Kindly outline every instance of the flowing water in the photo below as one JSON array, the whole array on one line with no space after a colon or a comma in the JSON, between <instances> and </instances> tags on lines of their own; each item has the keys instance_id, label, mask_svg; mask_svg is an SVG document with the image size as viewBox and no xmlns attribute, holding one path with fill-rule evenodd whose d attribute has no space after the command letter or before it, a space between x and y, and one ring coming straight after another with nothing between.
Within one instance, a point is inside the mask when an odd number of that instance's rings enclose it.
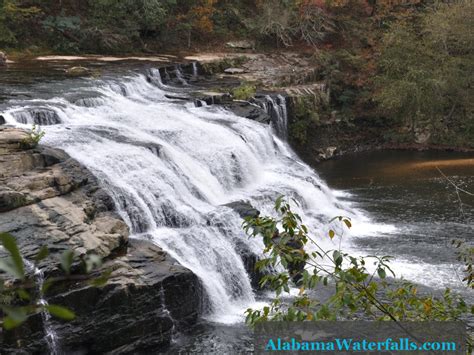
<instances>
[{"instance_id":1,"label":"flowing water","mask_svg":"<svg viewBox=\"0 0 474 355\"><path fill-rule=\"evenodd\" d=\"M355 236L352 243L356 249L371 254L397 256L392 263L397 275L435 289L452 288L473 300L473 292L468 292L461 281L463 277L462 267L456 259L455 249L450 242L454 239L463 239L470 243L474 242L474 198L470 195L459 191L459 197L454 186L474 194L474 153L436 152L411 152L387 151L385 152L362 153L323 163L318 166L318 171L333 188L345 190L346 194L342 199L370 213L372 222L379 224L390 224L395 228L389 233L382 233L370 236Z\"/></svg>"},{"instance_id":2,"label":"flowing water","mask_svg":"<svg viewBox=\"0 0 474 355\"><path fill-rule=\"evenodd\" d=\"M45 339L47 346L50 355L57 355L61 354L61 351L59 342L58 335L53 328L51 322L51 316L46 310L41 311L41 315L44 327ZM36 282L36 288L38 293L41 294L43 288L44 282L44 274L41 269L37 268L33 263L25 259L24 261L26 268L29 273L33 274ZM42 297L39 298L38 303L43 306L48 306L48 303L46 299Z\"/></svg>"},{"instance_id":3,"label":"flowing water","mask_svg":"<svg viewBox=\"0 0 474 355\"><path fill-rule=\"evenodd\" d=\"M240 326L245 308L259 305L239 252L243 242L249 250L259 254L263 248L259 240L249 240L242 231L239 214L224 205L237 201L247 201L264 214L271 214L274 200L281 194L293 198L300 204L295 207L311 231L318 231L320 245L327 249L339 246L327 239L328 222L333 216L344 215L352 218L354 226L351 236L344 239L343 248L357 254L364 254L386 242L392 246L401 245L399 238L410 231L403 226L404 214L395 220L389 211L387 218L370 217L363 209L378 211L366 202L366 193L342 184L339 191L329 188L313 169L302 162L286 143L286 105L283 97L267 97L264 106L273 118L270 126L239 117L218 107L179 102L166 97L167 93L189 90L189 85L177 66L175 76L183 85L179 89L163 84L159 70L135 70L120 68L119 72L105 74L99 79L68 79L33 82L26 85L8 84L18 92L0 103L0 109L8 124L29 128L32 123L41 124L46 135L42 143L64 150L91 170L113 197L122 216L131 228L132 237L151 240L196 274L202 281L207 297L203 318L208 321L186 345L178 341L178 346L188 349L210 349L206 344L213 343L217 350L249 347L248 334ZM410 258L410 253L403 253L403 247L379 249L400 254L399 269L408 271L405 276L430 286L442 268L449 281L454 277L456 267L439 267L440 263L455 265L453 259L436 261L436 246L429 250L434 259ZM392 203L385 189L371 194L373 201ZM421 232L416 237L425 247L434 244ZM238 344L228 341L228 333L241 334ZM436 225L436 221L426 221L427 225L420 224L419 230ZM454 222L462 231L467 224ZM410 272L422 266L424 273ZM403 201L405 196L397 194L398 201ZM330 168L324 172L331 179ZM381 193L385 199L377 200Z\"/></svg>"}]
</instances>

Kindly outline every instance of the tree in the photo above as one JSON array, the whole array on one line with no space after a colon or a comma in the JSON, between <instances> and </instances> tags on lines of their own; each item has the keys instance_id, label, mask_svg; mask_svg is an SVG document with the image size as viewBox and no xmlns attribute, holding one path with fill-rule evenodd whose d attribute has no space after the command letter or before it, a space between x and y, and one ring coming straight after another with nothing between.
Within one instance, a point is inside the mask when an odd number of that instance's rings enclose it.
<instances>
[{"instance_id":1,"label":"tree","mask_svg":"<svg viewBox=\"0 0 474 355\"><path fill-rule=\"evenodd\" d=\"M23 36L30 31L30 25L32 20L41 14L41 9L35 6L30 6L24 7L20 6L20 2L16 0L0 0L0 45L4 45L11 46L17 44L18 40Z\"/></svg>"},{"instance_id":2,"label":"tree","mask_svg":"<svg viewBox=\"0 0 474 355\"><path fill-rule=\"evenodd\" d=\"M430 10L418 27L411 22L395 23L384 38L382 54L379 63L380 74L377 79L378 92L376 96L384 115L393 117L403 124L413 140L419 130L429 131L434 142L449 143L454 144L458 141L474 142L473 93L474 49L472 31L472 19L474 15L474 3L461 1L454 4L442 4Z\"/></svg>"},{"instance_id":3,"label":"tree","mask_svg":"<svg viewBox=\"0 0 474 355\"><path fill-rule=\"evenodd\" d=\"M178 8L178 12L176 15L176 20L172 20L174 27L180 32L184 32L185 34L188 48L191 46L193 34L206 37L213 33L214 25L212 18L214 14L217 0L200 0L190 2L186 1L182 6Z\"/></svg>"},{"instance_id":4,"label":"tree","mask_svg":"<svg viewBox=\"0 0 474 355\"><path fill-rule=\"evenodd\" d=\"M89 43L94 43L98 44L100 48L108 50L117 50L126 46L130 47L134 45L134 42L141 42L142 38L146 37L150 34L158 32L166 22L168 7L176 2L172 0L165 1L157 0L125 0L121 1L109 0L98 0L96 1L89 1L89 19L84 26L85 36L83 44L85 46Z\"/></svg>"}]
</instances>

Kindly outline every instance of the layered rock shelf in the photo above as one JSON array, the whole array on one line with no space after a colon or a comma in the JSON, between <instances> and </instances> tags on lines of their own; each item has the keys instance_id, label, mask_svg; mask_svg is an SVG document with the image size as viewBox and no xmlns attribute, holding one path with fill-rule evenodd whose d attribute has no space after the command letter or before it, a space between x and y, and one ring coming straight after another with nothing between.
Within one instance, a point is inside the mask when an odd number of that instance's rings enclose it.
<instances>
[{"instance_id":1,"label":"layered rock shelf","mask_svg":"<svg viewBox=\"0 0 474 355\"><path fill-rule=\"evenodd\" d=\"M0 231L12 234L16 239L23 257L27 260L32 260L42 246L47 246L51 255L38 265L45 277L59 274L60 256L64 250L71 249L78 256L93 254L99 255L105 261L101 268L87 277L92 278L98 276L103 270L112 270L111 276L104 287L98 288L91 286L89 279L63 282L50 288L46 296L48 302L68 307L76 313L76 319L70 323L51 319L48 327L59 339L56 345L62 351L74 350L85 353L109 352L126 353L166 347L170 343L173 333L183 325L189 325L197 321L201 299L201 288L198 278L189 270L181 266L158 247L149 241L129 239L129 228L116 211L113 200L100 186L99 181L85 168L62 151L41 146L35 147L28 146L28 132L14 128L0 127ZM27 322L15 330L0 332L2 351L18 353L39 353L51 351L45 339L46 327L43 316L37 315L29 318Z\"/></svg>"}]
</instances>

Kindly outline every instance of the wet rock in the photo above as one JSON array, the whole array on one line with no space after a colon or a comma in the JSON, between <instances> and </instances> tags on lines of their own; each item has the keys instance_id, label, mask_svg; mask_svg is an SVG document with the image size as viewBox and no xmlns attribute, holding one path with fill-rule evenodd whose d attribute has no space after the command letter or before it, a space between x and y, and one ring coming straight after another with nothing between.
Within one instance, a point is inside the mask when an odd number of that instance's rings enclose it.
<instances>
[{"instance_id":1,"label":"wet rock","mask_svg":"<svg viewBox=\"0 0 474 355\"><path fill-rule=\"evenodd\" d=\"M243 201L236 201L223 205L230 208L231 208L243 218L252 217L257 217L260 213L259 211L252 206L249 202Z\"/></svg>"},{"instance_id":2,"label":"wet rock","mask_svg":"<svg viewBox=\"0 0 474 355\"><path fill-rule=\"evenodd\" d=\"M3 115L0 115L0 125L2 125L6 124L6 121Z\"/></svg>"},{"instance_id":3,"label":"wet rock","mask_svg":"<svg viewBox=\"0 0 474 355\"><path fill-rule=\"evenodd\" d=\"M163 349L170 343L173 330L196 322L200 308L201 287L198 279L192 272L181 266L158 247L146 241L128 240L129 231L127 226L116 212L113 200L100 186L96 178L85 168L62 151L40 146L33 149L22 149L19 144L29 134L19 129L0 127L0 231L11 233L16 239L22 255L31 261L43 245L49 248L50 256L38 265L47 277L58 274L60 255L65 249L73 250L77 255L96 254L104 258L105 262L101 269L88 277L95 277L105 270L112 270L111 277L103 288L94 288L87 279L60 283L51 287L45 297L50 304L59 304L73 309L77 316L73 322L63 322L51 320L50 325L59 338L59 345L63 353L136 353ZM34 316L14 331L0 332L0 353L46 353L45 330L42 316ZM73 271L77 273L79 265L74 265Z\"/></svg>"},{"instance_id":4,"label":"wet rock","mask_svg":"<svg viewBox=\"0 0 474 355\"><path fill-rule=\"evenodd\" d=\"M106 286L99 289L88 286L86 282L73 285L65 292L60 292L50 298L50 303L61 304L73 309L78 317L72 323L55 323L55 331L61 335L62 349L67 353L72 350L83 349L90 353L98 353L111 352L120 354L141 351L155 351L166 348L170 343L173 331L196 322L200 310L201 287L198 278L187 269L179 265L158 247L149 242L132 240L126 253L106 262L102 268L114 270Z\"/></svg>"},{"instance_id":5,"label":"wet rock","mask_svg":"<svg viewBox=\"0 0 474 355\"><path fill-rule=\"evenodd\" d=\"M180 100L185 101L189 100L189 97L188 96L180 95L175 95L165 94L165 97L171 99L176 100Z\"/></svg>"},{"instance_id":6,"label":"wet rock","mask_svg":"<svg viewBox=\"0 0 474 355\"><path fill-rule=\"evenodd\" d=\"M259 256L251 250L245 242L241 240L236 240L236 251L240 256L247 272L250 277L251 284L254 289L260 289L259 282L266 273L256 270L256 264L259 259ZM256 217L261 213L256 209L249 203L245 201L236 201L223 205L234 210L240 217L244 219L248 217Z\"/></svg>"},{"instance_id":7,"label":"wet rock","mask_svg":"<svg viewBox=\"0 0 474 355\"><path fill-rule=\"evenodd\" d=\"M259 256L251 250L247 244L242 241L237 241L236 246L236 251L240 256L244 265L244 267L249 276L252 287L257 290L260 289L260 283L261 279L265 276L265 273L257 270L256 268L256 264L259 259Z\"/></svg>"},{"instance_id":8,"label":"wet rock","mask_svg":"<svg viewBox=\"0 0 474 355\"><path fill-rule=\"evenodd\" d=\"M229 93L225 93L209 91L201 91L196 93L197 99L206 102L207 105L220 104L227 103L231 101L232 99Z\"/></svg>"},{"instance_id":9,"label":"wet rock","mask_svg":"<svg viewBox=\"0 0 474 355\"><path fill-rule=\"evenodd\" d=\"M254 120L258 122L269 124L271 119L271 118L261 107L251 102L243 101L233 101L225 104L224 107L239 116Z\"/></svg>"}]
</instances>

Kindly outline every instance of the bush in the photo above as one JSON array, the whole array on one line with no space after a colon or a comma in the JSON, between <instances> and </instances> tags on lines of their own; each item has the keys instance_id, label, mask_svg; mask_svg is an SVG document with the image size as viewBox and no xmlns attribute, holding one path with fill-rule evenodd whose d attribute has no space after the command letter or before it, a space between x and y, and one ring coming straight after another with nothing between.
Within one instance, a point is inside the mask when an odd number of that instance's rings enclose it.
<instances>
[{"instance_id":1,"label":"bush","mask_svg":"<svg viewBox=\"0 0 474 355\"><path fill-rule=\"evenodd\" d=\"M243 83L245 84L242 84L238 87L232 90L232 95L234 99L241 100L248 100L255 96L256 92L256 86L248 83Z\"/></svg>"},{"instance_id":2,"label":"bush","mask_svg":"<svg viewBox=\"0 0 474 355\"><path fill-rule=\"evenodd\" d=\"M383 49L379 64L378 89L376 97L380 105L381 113L390 117L395 117L414 140L417 129L429 130L432 134L430 142L435 143L452 140L449 136L457 135L468 143L473 136L474 106L474 82L472 74L474 70L474 49L471 26L474 15L474 2L459 2L451 5L441 4L425 17L418 28L411 22L395 23L385 37L383 43Z\"/></svg>"},{"instance_id":3,"label":"bush","mask_svg":"<svg viewBox=\"0 0 474 355\"><path fill-rule=\"evenodd\" d=\"M35 148L39 143L44 136L45 132L41 130L38 126L34 125L33 126L29 134L28 138L25 138L21 143L21 147L24 149L28 149Z\"/></svg>"}]
</instances>

